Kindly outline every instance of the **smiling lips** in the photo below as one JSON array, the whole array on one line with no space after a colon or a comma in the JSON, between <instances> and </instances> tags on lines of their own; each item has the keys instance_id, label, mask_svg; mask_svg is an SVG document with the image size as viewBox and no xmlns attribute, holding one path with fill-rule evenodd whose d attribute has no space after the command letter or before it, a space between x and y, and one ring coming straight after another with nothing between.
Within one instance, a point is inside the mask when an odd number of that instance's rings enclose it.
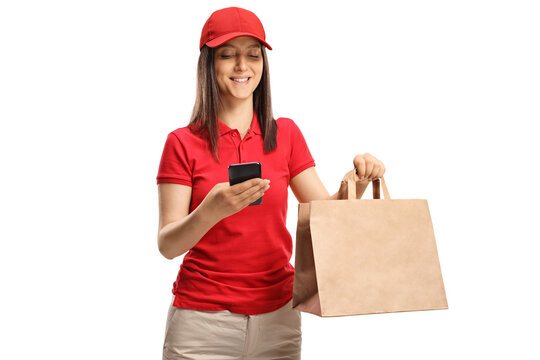
<instances>
[{"instance_id":1,"label":"smiling lips","mask_svg":"<svg viewBox=\"0 0 540 360\"><path fill-rule=\"evenodd\" d=\"M244 85L248 83L251 77L233 77L231 78L230 78L234 83L240 85Z\"/></svg>"}]
</instances>

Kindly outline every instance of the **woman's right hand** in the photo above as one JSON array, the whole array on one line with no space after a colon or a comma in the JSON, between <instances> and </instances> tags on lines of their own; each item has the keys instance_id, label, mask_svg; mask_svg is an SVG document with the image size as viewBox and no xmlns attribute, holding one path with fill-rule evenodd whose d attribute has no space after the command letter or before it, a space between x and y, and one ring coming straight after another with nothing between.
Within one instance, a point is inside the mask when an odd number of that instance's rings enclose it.
<instances>
[{"instance_id":1,"label":"woman's right hand","mask_svg":"<svg viewBox=\"0 0 540 360\"><path fill-rule=\"evenodd\" d=\"M270 180L266 179L254 178L231 186L228 182L220 183L216 184L208 193L199 206L204 207L207 213L218 221L231 215L238 212L253 202L260 198L269 187Z\"/></svg>"}]
</instances>

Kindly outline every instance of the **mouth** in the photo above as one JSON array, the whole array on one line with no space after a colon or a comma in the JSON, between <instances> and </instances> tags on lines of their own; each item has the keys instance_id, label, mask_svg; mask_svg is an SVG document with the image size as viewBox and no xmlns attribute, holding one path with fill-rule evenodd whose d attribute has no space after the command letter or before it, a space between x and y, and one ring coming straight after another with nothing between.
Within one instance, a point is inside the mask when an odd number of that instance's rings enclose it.
<instances>
[{"instance_id":1,"label":"mouth","mask_svg":"<svg viewBox=\"0 0 540 360\"><path fill-rule=\"evenodd\" d=\"M250 82L251 77L232 77L230 78L235 84L240 85L244 85Z\"/></svg>"}]
</instances>

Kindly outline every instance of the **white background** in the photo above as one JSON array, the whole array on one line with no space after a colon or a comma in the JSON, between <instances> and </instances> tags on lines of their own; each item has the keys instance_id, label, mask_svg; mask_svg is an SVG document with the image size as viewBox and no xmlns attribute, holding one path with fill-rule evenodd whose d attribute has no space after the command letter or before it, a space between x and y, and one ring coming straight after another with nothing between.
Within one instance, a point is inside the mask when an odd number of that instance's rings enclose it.
<instances>
[{"instance_id":1,"label":"white background","mask_svg":"<svg viewBox=\"0 0 540 360\"><path fill-rule=\"evenodd\" d=\"M167 311L181 258L168 261L157 250L158 209L155 177L167 133L188 123L195 97L195 76L200 30L213 10L235 5L254 11L263 22L272 51L268 50L275 117L290 117L300 126L316 161L316 169L330 193L336 192L342 176L352 168L353 155L369 152L386 163L386 181L393 199L428 198L449 305L447 310L325 318L303 313L303 359L539 359L538 326L540 319L538 228L539 183L537 123L540 119L540 10L536 1L283 1L9 1L0 3L0 127L1 185L0 313L1 359L160 359ZM288 229L295 236L297 201L290 191Z\"/></svg>"}]
</instances>

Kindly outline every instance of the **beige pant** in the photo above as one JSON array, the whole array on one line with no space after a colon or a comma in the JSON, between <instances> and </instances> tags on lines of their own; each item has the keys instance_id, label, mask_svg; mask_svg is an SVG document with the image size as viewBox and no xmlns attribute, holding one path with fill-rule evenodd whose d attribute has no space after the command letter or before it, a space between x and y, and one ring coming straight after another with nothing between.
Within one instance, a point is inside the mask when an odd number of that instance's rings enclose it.
<instances>
[{"instance_id":1,"label":"beige pant","mask_svg":"<svg viewBox=\"0 0 540 360\"><path fill-rule=\"evenodd\" d=\"M239 360L243 359L266 360L297 360L301 358L301 312L292 309L292 300L280 309L267 313L255 315L245 315L233 313L227 310L219 311L203 311L173 307L174 295L168 312L163 349L163 360L190 359L199 360L206 359L211 360L232 359Z\"/></svg>"}]
</instances>

